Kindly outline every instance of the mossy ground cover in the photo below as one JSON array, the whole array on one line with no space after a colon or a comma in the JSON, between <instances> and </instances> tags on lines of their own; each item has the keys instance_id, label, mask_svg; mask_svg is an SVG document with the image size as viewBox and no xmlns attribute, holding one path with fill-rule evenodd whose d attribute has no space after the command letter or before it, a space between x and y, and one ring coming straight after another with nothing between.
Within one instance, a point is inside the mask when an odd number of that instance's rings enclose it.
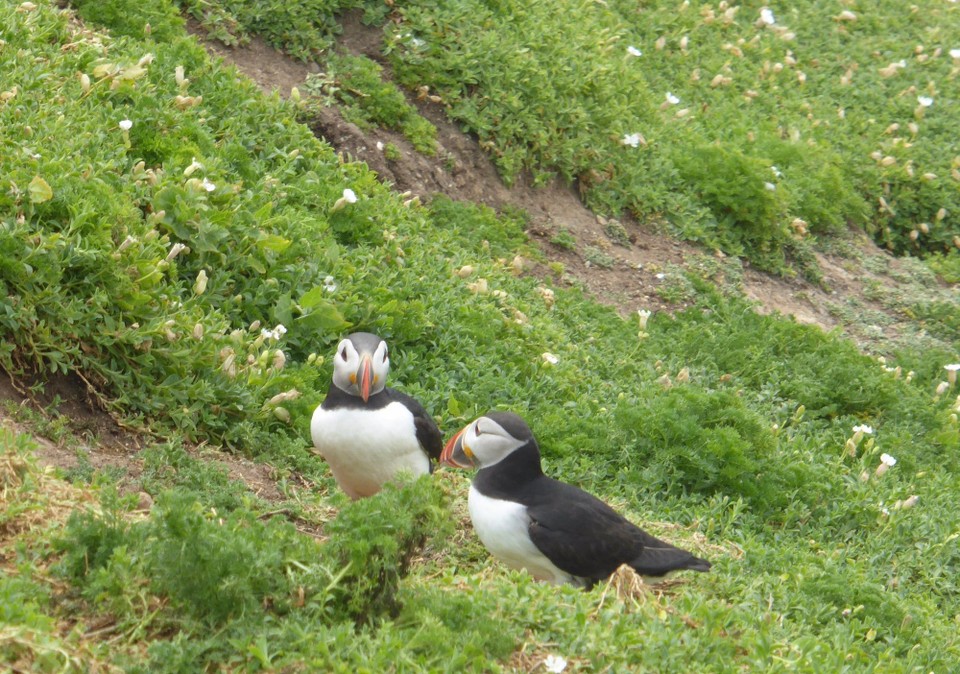
<instances>
[{"instance_id":1,"label":"mossy ground cover","mask_svg":"<svg viewBox=\"0 0 960 674\"><path fill-rule=\"evenodd\" d=\"M883 365L839 337L754 311L693 276L696 305L680 314L626 319L547 278L515 273L514 257L538 258L525 241L523 217L438 198L422 208L385 189L363 166L346 164L297 122L294 104L263 96L187 38L170 4L138 3L151 19L149 35L124 11L127 28L112 36L82 27L51 3L0 4L0 130L4 188L0 194L0 358L6 371L79 372L113 414L167 437L144 451L145 472L135 480L156 499L148 514L116 491L113 474L87 476L74 487L35 467L28 436L4 433L0 655L35 671L80 670L90 662L126 671L270 670L441 671L532 669L553 653L580 671L948 671L960 659L956 496L960 491L956 386L937 393L945 363L957 360L956 306L929 306L948 348L890 354ZM418 397L448 432L493 406L523 414L541 441L546 471L595 492L644 525L714 561L713 572L631 600L601 586L588 593L542 585L493 563L462 521L467 480L444 473L352 505L336 493L323 463L307 451L309 416L330 381L326 352L346 329L374 330L392 342L393 384ZM282 483L281 503L265 503L182 449L194 441L271 461ZM51 494L74 507L47 518ZM316 539L295 526L305 520L324 533Z\"/></svg>"}]
</instances>

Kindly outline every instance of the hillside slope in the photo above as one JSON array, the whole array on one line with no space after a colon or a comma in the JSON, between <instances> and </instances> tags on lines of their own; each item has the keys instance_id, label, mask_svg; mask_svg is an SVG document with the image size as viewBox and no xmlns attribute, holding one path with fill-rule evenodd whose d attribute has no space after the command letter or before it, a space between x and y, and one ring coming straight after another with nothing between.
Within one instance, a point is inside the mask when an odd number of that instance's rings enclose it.
<instances>
[{"instance_id":1,"label":"hillside slope","mask_svg":"<svg viewBox=\"0 0 960 674\"><path fill-rule=\"evenodd\" d=\"M0 524L0 658L22 671L539 671L563 658L566 671L948 671L960 657L956 627L960 478L957 386L940 383L959 348L956 300L903 296L896 307L929 341L872 341L883 363L840 334L754 310L722 277L737 267L699 263L665 270L661 309L646 320L595 302L552 256L552 242L542 250L526 235L538 218L435 196L418 203L382 184L367 166L346 160L302 123L304 107L271 95L213 59L187 33L172 3L102 3L112 34L51 3L0 3L0 137L6 186L0 197L0 361L14 388L3 411ZM588 592L543 585L493 562L474 537L465 512L466 477L449 471L349 504L308 446L307 421L329 382L331 346L350 328L376 331L391 341L392 384L420 398L447 434L489 408L510 408L526 417L542 445L546 472L595 492L646 528L711 560L714 571L649 589L621 576ZM71 466L56 472L36 464L38 456ZM898 277L924 267L888 262Z\"/></svg>"}]
</instances>

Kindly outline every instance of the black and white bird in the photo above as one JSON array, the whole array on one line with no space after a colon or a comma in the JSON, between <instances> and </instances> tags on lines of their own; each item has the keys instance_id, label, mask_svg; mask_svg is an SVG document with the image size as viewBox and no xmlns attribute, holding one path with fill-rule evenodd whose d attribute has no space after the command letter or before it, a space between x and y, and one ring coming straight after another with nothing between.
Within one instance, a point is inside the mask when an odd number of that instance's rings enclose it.
<instances>
[{"instance_id":1,"label":"black and white bird","mask_svg":"<svg viewBox=\"0 0 960 674\"><path fill-rule=\"evenodd\" d=\"M493 411L469 424L448 442L441 455L441 463L461 468L480 467L469 490L468 507L475 531L488 551L510 567L528 570L536 579L588 587L608 577L622 564L627 564L642 576L657 577L676 570L708 571L712 564L688 552L656 538L634 525L600 500L576 487L550 478L543 473L538 445L528 425L517 414Z\"/></svg>"},{"instance_id":2,"label":"black and white bird","mask_svg":"<svg viewBox=\"0 0 960 674\"><path fill-rule=\"evenodd\" d=\"M324 401L314 412L311 423L311 436L318 453L326 459L338 484L354 500L375 494L400 471L406 470L415 477L432 472L431 459L438 459L442 450L442 436L436 424L420 403L410 396L385 386L390 366L386 342L374 334L359 332L348 335L338 344L331 385Z\"/></svg>"}]
</instances>

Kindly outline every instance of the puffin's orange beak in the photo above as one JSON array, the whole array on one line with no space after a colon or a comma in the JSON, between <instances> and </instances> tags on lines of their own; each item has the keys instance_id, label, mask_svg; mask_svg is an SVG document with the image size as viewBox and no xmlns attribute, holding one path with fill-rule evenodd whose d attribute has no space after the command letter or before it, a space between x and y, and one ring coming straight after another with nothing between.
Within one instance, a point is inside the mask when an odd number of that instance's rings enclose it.
<instances>
[{"instance_id":1,"label":"puffin's orange beak","mask_svg":"<svg viewBox=\"0 0 960 674\"><path fill-rule=\"evenodd\" d=\"M362 400L366 403L369 397L372 381L372 359L369 355L365 355L362 359L359 371L359 376L360 392Z\"/></svg>"},{"instance_id":2,"label":"puffin's orange beak","mask_svg":"<svg viewBox=\"0 0 960 674\"><path fill-rule=\"evenodd\" d=\"M473 456L469 449L463 442L463 438L466 428L462 429L449 440L441 454L440 459L440 464L458 468L471 468L475 465Z\"/></svg>"}]
</instances>

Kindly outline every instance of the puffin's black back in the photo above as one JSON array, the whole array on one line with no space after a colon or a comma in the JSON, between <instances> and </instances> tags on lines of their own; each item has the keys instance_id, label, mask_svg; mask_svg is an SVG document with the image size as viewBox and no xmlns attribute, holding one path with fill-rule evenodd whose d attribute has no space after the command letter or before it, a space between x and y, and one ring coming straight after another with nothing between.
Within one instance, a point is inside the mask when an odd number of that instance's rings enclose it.
<instances>
[{"instance_id":1,"label":"puffin's black back","mask_svg":"<svg viewBox=\"0 0 960 674\"><path fill-rule=\"evenodd\" d=\"M542 471L539 450L532 436L528 442L494 465L481 469L474 480L474 487L485 496L519 503L525 506L530 519L529 534L535 546L560 569L575 576L596 581L605 579L622 564L627 563L642 575L660 576L671 571L685 569L707 571L711 567L708 562L648 534L592 495L576 487L545 476Z\"/></svg>"}]
</instances>

